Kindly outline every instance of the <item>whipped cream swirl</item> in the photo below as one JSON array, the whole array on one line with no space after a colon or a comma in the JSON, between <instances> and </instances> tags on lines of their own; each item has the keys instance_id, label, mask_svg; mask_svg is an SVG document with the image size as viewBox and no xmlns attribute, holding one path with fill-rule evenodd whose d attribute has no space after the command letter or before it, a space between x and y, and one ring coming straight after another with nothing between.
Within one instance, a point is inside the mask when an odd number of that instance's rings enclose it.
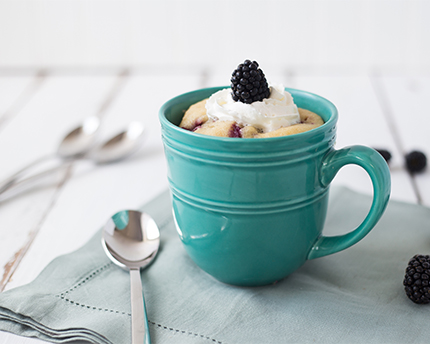
<instances>
[{"instance_id":1,"label":"whipped cream swirl","mask_svg":"<svg viewBox=\"0 0 430 344\"><path fill-rule=\"evenodd\" d=\"M265 132L269 132L277 129L295 124L300 122L300 116L297 108L290 93L285 91L283 85L274 85L270 87L271 91L270 97L250 104L240 102L236 102L231 98L231 89L224 89L212 94L206 103L206 109L208 117L213 120L230 121L234 121L243 126L251 125Z\"/></svg>"}]
</instances>

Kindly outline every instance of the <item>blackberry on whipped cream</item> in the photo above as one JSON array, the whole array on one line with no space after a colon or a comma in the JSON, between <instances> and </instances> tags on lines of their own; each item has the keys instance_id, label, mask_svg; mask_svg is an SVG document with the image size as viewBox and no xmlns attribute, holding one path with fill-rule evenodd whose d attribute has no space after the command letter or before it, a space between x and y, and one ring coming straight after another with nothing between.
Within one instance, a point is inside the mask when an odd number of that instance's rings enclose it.
<instances>
[{"instance_id":1,"label":"blackberry on whipped cream","mask_svg":"<svg viewBox=\"0 0 430 344\"><path fill-rule=\"evenodd\" d=\"M243 64L241 64L233 71L231 79L231 89L232 87L231 95L233 100L249 104L256 101L260 101L270 96L270 92L267 81L263 72L256 61L245 60Z\"/></svg>"},{"instance_id":2,"label":"blackberry on whipped cream","mask_svg":"<svg viewBox=\"0 0 430 344\"><path fill-rule=\"evenodd\" d=\"M292 95L284 89L283 85L269 85L266 81L264 74L258 67L258 63L247 60L242 64L232 74L232 89L227 88L214 93L210 97L192 105L186 112L179 126L200 134L224 137L247 138L258 138L282 136L294 134L307 131L317 127L324 123L321 117L310 111L298 108L294 103Z\"/></svg>"},{"instance_id":3,"label":"blackberry on whipped cream","mask_svg":"<svg viewBox=\"0 0 430 344\"><path fill-rule=\"evenodd\" d=\"M300 123L300 117L297 106L294 103L291 94L285 91L282 85L270 86L270 96L260 101L256 101L249 104L234 101L228 88L217 92L210 96L205 105L206 112L210 120L215 121L234 121L241 126L251 125L262 132L269 132L277 129L295 124Z\"/></svg>"}]
</instances>

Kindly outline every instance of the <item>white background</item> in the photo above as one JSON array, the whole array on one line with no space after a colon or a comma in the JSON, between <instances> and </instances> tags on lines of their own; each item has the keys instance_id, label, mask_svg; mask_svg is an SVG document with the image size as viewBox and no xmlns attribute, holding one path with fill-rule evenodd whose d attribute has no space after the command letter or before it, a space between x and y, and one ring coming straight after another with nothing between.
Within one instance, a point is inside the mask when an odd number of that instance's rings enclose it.
<instances>
[{"instance_id":1,"label":"white background","mask_svg":"<svg viewBox=\"0 0 430 344\"><path fill-rule=\"evenodd\" d=\"M429 22L430 2L422 0L324 0L266 1L245 0L132 1L128 0L106 1L76 0L38 1L0 1L0 67L27 67L31 66L60 67L107 67L128 65L147 69L158 68L200 68L228 67L245 58L255 59L267 65L290 69L337 72L348 70L367 72L376 68L395 73L429 72L430 56Z\"/></svg>"}]
</instances>

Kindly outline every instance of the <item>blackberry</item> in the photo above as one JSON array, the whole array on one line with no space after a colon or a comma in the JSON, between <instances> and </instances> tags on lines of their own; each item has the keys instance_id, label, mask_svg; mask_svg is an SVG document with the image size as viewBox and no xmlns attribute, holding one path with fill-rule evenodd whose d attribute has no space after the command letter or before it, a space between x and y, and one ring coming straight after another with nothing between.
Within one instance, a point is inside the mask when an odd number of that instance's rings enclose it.
<instances>
[{"instance_id":1,"label":"blackberry","mask_svg":"<svg viewBox=\"0 0 430 344\"><path fill-rule=\"evenodd\" d=\"M246 60L233 71L231 79L232 97L234 101L238 101L249 104L256 101L261 101L270 96L270 90L267 81L263 72L256 61Z\"/></svg>"},{"instance_id":2,"label":"blackberry","mask_svg":"<svg viewBox=\"0 0 430 344\"><path fill-rule=\"evenodd\" d=\"M430 302L430 288L429 284L430 274L430 255L416 255L411 258L406 269L405 276L403 282L405 289L406 294L410 300L418 304L426 304Z\"/></svg>"},{"instance_id":3,"label":"blackberry","mask_svg":"<svg viewBox=\"0 0 430 344\"><path fill-rule=\"evenodd\" d=\"M240 138L242 137L241 132L241 128L236 124L234 124L230 130L229 135L229 137Z\"/></svg>"},{"instance_id":4,"label":"blackberry","mask_svg":"<svg viewBox=\"0 0 430 344\"><path fill-rule=\"evenodd\" d=\"M405 156L406 167L409 172L411 173L415 173L420 172L424 170L427 164L427 159L425 154L419 151L412 151Z\"/></svg>"},{"instance_id":5,"label":"blackberry","mask_svg":"<svg viewBox=\"0 0 430 344\"><path fill-rule=\"evenodd\" d=\"M375 148L376 151L384 158L387 163L389 163L392 157L391 153L388 150L384 149L377 149Z\"/></svg>"}]
</instances>

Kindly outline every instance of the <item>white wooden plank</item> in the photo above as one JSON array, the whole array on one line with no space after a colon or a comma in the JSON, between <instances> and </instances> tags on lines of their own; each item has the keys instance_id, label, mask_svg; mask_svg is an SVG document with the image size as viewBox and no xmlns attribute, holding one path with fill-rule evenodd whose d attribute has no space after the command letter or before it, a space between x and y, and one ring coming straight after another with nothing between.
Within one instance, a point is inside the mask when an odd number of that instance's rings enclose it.
<instances>
[{"instance_id":1,"label":"white wooden plank","mask_svg":"<svg viewBox=\"0 0 430 344\"><path fill-rule=\"evenodd\" d=\"M385 76L377 78L384 89L389 105L389 110L398 129L403 150L402 154L406 154L414 150L418 150L424 152L429 159L430 165L430 136L428 130L430 126L430 117L428 108L428 104L430 97L430 77L426 76ZM430 167L423 172L414 176L423 204L430 206ZM400 157L404 165L403 156Z\"/></svg>"},{"instance_id":2,"label":"white wooden plank","mask_svg":"<svg viewBox=\"0 0 430 344\"><path fill-rule=\"evenodd\" d=\"M10 76L0 75L0 120L14 105L19 99L25 91L34 78L35 77L31 75L19 76Z\"/></svg>"},{"instance_id":3,"label":"white wooden plank","mask_svg":"<svg viewBox=\"0 0 430 344\"><path fill-rule=\"evenodd\" d=\"M199 81L199 76L153 76L149 77L138 76L132 78L107 114L103 128L106 134L112 132L132 120L141 120L147 125L150 132L146 144L140 153L120 163L99 167L95 167L89 163L79 163L77 167L42 226L38 236L8 285L7 289L29 282L56 256L73 250L83 245L107 220L111 215L120 210L128 208L135 209L167 188L167 175L158 120L158 110L165 101L174 96L196 88Z\"/></svg>"},{"instance_id":4,"label":"white wooden plank","mask_svg":"<svg viewBox=\"0 0 430 344\"><path fill-rule=\"evenodd\" d=\"M7 129L1 133L0 142L0 155L3 161L8 161L0 172L0 178L5 177L27 163L33 158L55 152L56 148L64 135L86 117L96 113L104 96L113 82L115 76L96 76L83 78L76 76L51 76L46 81L40 93L12 120Z\"/></svg>"},{"instance_id":5,"label":"white wooden plank","mask_svg":"<svg viewBox=\"0 0 430 344\"><path fill-rule=\"evenodd\" d=\"M0 179L4 178L36 157L53 152L61 136L73 124L95 112L114 79L113 77L56 77L48 78L42 88L25 108L13 118L0 134L0 159L5 162L0 172ZM55 203L58 191L58 185L53 185L53 187L21 196L1 203L0 221L2 230L0 232L0 281L5 282L9 277L11 266L21 253L25 250L24 246L30 241L39 228L48 210Z\"/></svg>"}]
</instances>

